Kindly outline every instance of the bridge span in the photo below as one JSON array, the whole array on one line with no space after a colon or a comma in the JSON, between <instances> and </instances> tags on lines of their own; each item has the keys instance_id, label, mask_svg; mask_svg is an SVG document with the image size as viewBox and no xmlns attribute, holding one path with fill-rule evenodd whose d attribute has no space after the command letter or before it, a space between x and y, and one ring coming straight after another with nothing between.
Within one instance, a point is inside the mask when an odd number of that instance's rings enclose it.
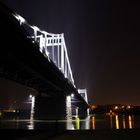
<instances>
[{"instance_id":1,"label":"bridge span","mask_svg":"<svg viewBox=\"0 0 140 140\"><path fill-rule=\"evenodd\" d=\"M81 114L86 114L88 107L87 97L86 92L83 97L82 97L79 91L75 86L69 59L64 38L64 34L56 34L48 33L39 29L35 26L29 24L26 20L16 13L1 3L0 4L0 19L1 17L0 27L0 76L17 82L24 85L35 89L38 91L38 95L35 99L36 104L35 107L35 113L37 118L45 117L50 118L54 117L55 118L59 118L63 117L67 109L65 106L67 105L66 101L70 98L71 102L76 109L78 108ZM33 34L30 34L32 30ZM73 98L70 97L73 95Z\"/></svg>"}]
</instances>

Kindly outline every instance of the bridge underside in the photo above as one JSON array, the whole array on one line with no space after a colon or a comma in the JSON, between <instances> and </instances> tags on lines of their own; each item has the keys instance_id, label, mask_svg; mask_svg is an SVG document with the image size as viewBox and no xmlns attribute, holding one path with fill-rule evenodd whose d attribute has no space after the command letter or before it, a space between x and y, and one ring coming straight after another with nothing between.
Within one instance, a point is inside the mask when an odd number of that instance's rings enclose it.
<instances>
[{"instance_id":1,"label":"bridge underside","mask_svg":"<svg viewBox=\"0 0 140 140\"><path fill-rule=\"evenodd\" d=\"M29 87L36 89L39 93L44 95L49 98L64 97L71 94L71 93L75 93L75 99L79 100L79 102L77 102L77 106L81 106L82 104L82 108L87 108L88 106L86 102L84 100L78 93L76 88L70 83L68 79L66 79L59 69L55 66L53 62L49 62L47 58L45 58L43 54L40 53L39 49L38 44L33 44L29 38L27 37L28 35L24 29L20 25L11 15L11 11L7 8L3 6L0 5L0 16L1 20L0 25L0 76L17 82Z\"/></svg>"}]
</instances>

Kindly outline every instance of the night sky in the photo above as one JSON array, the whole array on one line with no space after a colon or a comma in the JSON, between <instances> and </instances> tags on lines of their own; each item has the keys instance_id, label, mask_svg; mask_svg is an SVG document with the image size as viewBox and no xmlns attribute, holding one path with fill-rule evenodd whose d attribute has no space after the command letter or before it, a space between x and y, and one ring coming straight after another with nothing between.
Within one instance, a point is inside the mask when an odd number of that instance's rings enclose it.
<instances>
[{"instance_id":1,"label":"night sky","mask_svg":"<svg viewBox=\"0 0 140 140\"><path fill-rule=\"evenodd\" d=\"M140 10L139 5L133 1L119 0L50 0L3 0L7 5L18 13L25 18L28 22L37 26L41 29L49 32L58 33L64 33L69 57L74 76L75 82L77 88L87 88L89 101L94 104L116 104L114 103L127 104L140 105Z\"/></svg>"}]
</instances>

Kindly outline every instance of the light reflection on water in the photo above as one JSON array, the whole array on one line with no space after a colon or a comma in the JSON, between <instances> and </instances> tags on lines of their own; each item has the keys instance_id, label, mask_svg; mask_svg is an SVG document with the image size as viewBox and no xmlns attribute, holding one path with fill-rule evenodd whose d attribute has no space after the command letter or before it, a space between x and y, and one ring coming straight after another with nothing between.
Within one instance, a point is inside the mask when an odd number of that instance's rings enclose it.
<instances>
[{"instance_id":1,"label":"light reflection on water","mask_svg":"<svg viewBox=\"0 0 140 140\"><path fill-rule=\"evenodd\" d=\"M15 118L11 119L1 119L0 122L0 128L3 129L25 129L49 129L53 128L54 130L57 126L58 129L77 130L87 130L92 129L90 130L103 129L129 129L140 128L139 121L140 123L140 115L107 115L109 116L103 115L99 115L96 114L88 116L85 118L83 118L76 116L71 117L66 120L34 120L32 117L28 119Z\"/></svg>"},{"instance_id":2,"label":"light reflection on water","mask_svg":"<svg viewBox=\"0 0 140 140\"><path fill-rule=\"evenodd\" d=\"M124 114L122 117L123 121L122 120L123 125L123 129L126 129L126 122Z\"/></svg>"},{"instance_id":3,"label":"light reflection on water","mask_svg":"<svg viewBox=\"0 0 140 140\"><path fill-rule=\"evenodd\" d=\"M94 131L95 127L95 118L93 114L92 119L92 128Z\"/></svg>"},{"instance_id":4,"label":"light reflection on water","mask_svg":"<svg viewBox=\"0 0 140 140\"><path fill-rule=\"evenodd\" d=\"M122 115L118 116L120 115L115 115L115 119L116 129L127 129L125 128L131 129L135 128L134 123L134 115L128 115L124 116L126 115ZM113 122L112 117L114 116L110 116L110 120L111 128L110 126L111 129L115 127L113 127Z\"/></svg>"},{"instance_id":5,"label":"light reflection on water","mask_svg":"<svg viewBox=\"0 0 140 140\"><path fill-rule=\"evenodd\" d=\"M93 116L88 116L84 119L79 119L81 118L77 117L71 122L73 122L72 125L73 123L73 128L75 128L75 130L86 129L84 130L93 129L91 130L100 129L129 129L140 128L140 126L138 126L138 119L140 122L140 116L136 115L134 118L134 115L108 115L110 116L102 115L91 115ZM135 117L137 118L135 121ZM137 124L136 126L134 125Z\"/></svg>"},{"instance_id":6,"label":"light reflection on water","mask_svg":"<svg viewBox=\"0 0 140 140\"><path fill-rule=\"evenodd\" d=\"M115 117L116 129L119 129L119 120L118 115L115 115Z\"/></svg>"}]
</instances>

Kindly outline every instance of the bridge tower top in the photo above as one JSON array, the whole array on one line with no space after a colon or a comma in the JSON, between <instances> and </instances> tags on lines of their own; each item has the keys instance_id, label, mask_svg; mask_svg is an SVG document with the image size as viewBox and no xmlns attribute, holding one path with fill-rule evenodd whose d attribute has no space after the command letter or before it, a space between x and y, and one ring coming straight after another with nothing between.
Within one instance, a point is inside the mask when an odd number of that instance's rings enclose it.
<instances>
[{"instance_id":1,"label":"bridge tower top","mask_svg":"<svg viewBox=\"0 0 140 140\"><path fill-rule=\"evenodd\" d=\"M87 89L78 89L78 93L84 98L87 103L88 103L87 93Z\"/></svg>"}]
</instances>

